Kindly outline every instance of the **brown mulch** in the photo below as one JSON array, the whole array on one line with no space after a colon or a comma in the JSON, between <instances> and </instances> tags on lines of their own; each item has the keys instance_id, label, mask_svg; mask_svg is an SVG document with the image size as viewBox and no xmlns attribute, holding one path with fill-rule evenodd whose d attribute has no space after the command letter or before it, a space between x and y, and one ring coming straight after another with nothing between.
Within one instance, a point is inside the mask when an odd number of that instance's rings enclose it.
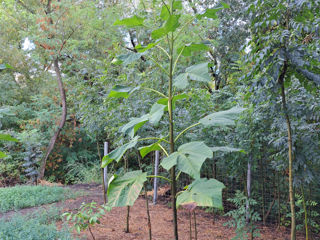
<instances>
[{"instance_id":1,"label":"brown mulch","mask_svg":"<svg viewBox=\"0 0 320 240\"><path fill-rule=\"evenodd\" d=\"M130 232L125 234L126 217L127 207L122 207L114 208L101 219L101 223L94 226L91 230L95 236L96 240L148 240L148 235L146 205L144 197L139 197L130 211ZM173 239L172 211L168 206L168 200L164 195L168 189L164 188L160 190L160 200L155 206L149 201L152 229L152 240L168 240ZM213 223L213 215L197 209L197 233L198 240L224 240L231 239L235 236L234 229L222 226L229 219L225 217L217 216ZM64 211L69 211L80 206L82 202L89 202L94 201L102 205L103 201L101 190L101 186L78 186L73 187L79 190L87 188L90 193L86 196L81 197L74 200L67 200ZM284 228L279 230L276 226L260 226L260 239L267 240L290 240L290 234L289 229ZM188 210L178 209L179 239L184 240L189 240L189 214ZM75 236L87 239L92 239L88 230L80 235L75 234ZM304 239L303 235L298 235L297 240ZM194 228L192 228L192 233L194 237ZM153 195L149 191L148 196Z\"/></svg>"},{"instance_id":2,"label":"brown mulch","mask_svg":"<svg viewBox=\"0 0 320 240\"><path fill-rule=\"evenodd\" d=\"M101 219L101 223L94 226L91 230L95 236L96 240L148 240L147 216L146 211L146 202L143 197L139 197L130 211L130 232L125 234L126 215L127 207L122 207L114 208ZM161 188L159 191L159 201L155 206L149 201L152 229L152 240L169 240L173 239L173 234L172 211L168 206L169 200L166 195L168 188ZM223 226L229 219L218 215L213 223L213 215L197 208L196 213L198 240L228 240L235 236L234 229ZM81 205L81 203L87 203L93 201L103 205L102 189L101 185L95 184L79 184L68 186L71 190L80 191L84 191L88 194L74 199L70 199L56 203L55 206L63 208L62 212L71 211L76 211ZM256 239L267 240L290 240L290 234L289 229L284 228L278 229L275 225L269 226L259 226L261 237ZM179 239L184 240L189 240L189 211L184 209L178 209ZM19 210L18 213L25 214L33 212L40 208L49 208L54 204L49 204L41 206ZM80 239L92 239L88 230L79 235L74 231L75 238ZM12 211L4 214L0 214L0 217L10 218L16 212ZM302 234L298 234L297 240L305 239ZM57 223L58 228L62 227L62 222ZM152 197L152 192L148 192L148 197ZM192 226L192 233L194 237L194 226Z\"/></svg>"}]
</instances>

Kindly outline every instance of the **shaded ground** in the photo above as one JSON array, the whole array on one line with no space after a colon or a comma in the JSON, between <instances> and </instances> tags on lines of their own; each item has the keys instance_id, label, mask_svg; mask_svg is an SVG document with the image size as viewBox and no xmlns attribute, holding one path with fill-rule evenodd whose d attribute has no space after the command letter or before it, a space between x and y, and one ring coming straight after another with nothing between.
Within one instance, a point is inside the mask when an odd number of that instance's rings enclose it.
<instances>
[{"instance_id":1,"label":"shaded ground","mask_svg":"<svg viewBox=\"0 0 320 240\"><path fill-rule=\"evenodd\" d=\"M141 196L131 208L130 215L130 232L125 234L124 230L126 221L126 207L119 208L115 208L101 219L101 223L93 227L92 230L97 240L141 240L148 239L147 218L145 207L145 199ZM197 210L197 227L199 240L226 240L231 239L234 235L234 230L222 225L228 220L224 217L216 217L214 224L212 215L201 210ZM160 202L156 205L150 204L150 211L152 226L152 234L153 240L168 240L173 239L172 215L171 210L168 206L166 197L160 197ZM75 199L69 199L55 204L58 207L62 207L64 212L74 210L80 207L81 203L94 201L99 204L103 204L102 187L96 184L80 184L69 186L71 190L81 191L86 191L87 195L79 197ZM261 226L261 237L258 239L269 240L284 240L289 239L289 233L288 229L277 230L276 226L265 227ZM184 240L189 240L189 214L187 210L182 209L178 211L179 231L179 239ZM41 207L48 208L54 204L50 204L37 207L24 209L17 212L24 214L32 212ZM75 237L83 239L92 239L91 234L87 231L79 235L75 233ZM12 211L1 215L0 216L8 218L16 212ZM305 239L301 235L297 239ZM58 225L61 226L61 221Z\"/></svg>"}]
</instances>

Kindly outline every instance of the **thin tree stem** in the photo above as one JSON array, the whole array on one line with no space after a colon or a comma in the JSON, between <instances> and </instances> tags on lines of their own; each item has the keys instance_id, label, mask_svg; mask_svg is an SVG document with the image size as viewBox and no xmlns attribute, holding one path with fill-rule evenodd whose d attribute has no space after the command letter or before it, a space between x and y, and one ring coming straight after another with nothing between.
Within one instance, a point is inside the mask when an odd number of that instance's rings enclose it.
<instances>
[{"instance_id":1,"label":"thin tree stem","mask_svg":"<svg viewBox=\"0 0 320 240\"><path fill-rule=\"evenodd\" d=\"M284 114L286 121L287 126L288 142L288 149L289 167L288 172L289 170L289 196L290 200L291 218L291 240L295 240L296 238L296 229L295 208L295 201L294 197L293 180L293 152L292 145L293 147L292 140L292 132L291 123L288 112L286 101L284 82L285 75L287 71L287 66L288 68L287 62L285 62L281 73L279 77L278 81L281 87L281 91L282 105Z\"/></svg>"},{"instance_id":2,"label":"thin tree stem","mask_svg":"<svg viewBox=\"0 0 320 240\"><path fill-rule=\"evenodd\" d=\"M197 240L197 226L196 217L196 213L194 209L193 213L194 219L194 226L195 236L195 240Z\"/></svg>"},{"instance_id":3,"label":"thin tree stem","mask_svg":"<svg viewBox=\"0 0 320 240\"><path fill-rule=\"evenodd\" d=\"M94 240L95 240L95 238L91 229L89 225L88 224L88 228L91 235L93 239Z\"/></svg>"}]
</instances>

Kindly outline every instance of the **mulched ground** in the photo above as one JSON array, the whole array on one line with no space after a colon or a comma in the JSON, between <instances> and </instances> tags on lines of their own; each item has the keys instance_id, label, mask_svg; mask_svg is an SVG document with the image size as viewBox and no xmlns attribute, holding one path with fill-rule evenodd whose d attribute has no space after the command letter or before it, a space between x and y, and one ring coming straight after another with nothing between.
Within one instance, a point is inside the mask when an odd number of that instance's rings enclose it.
<instances>
[{"instance_id":1,"label":"mulched ground","mask_svg":"<svg viewBox=\"0 0 320 240\"><path fill-rule=\"evenodd\" d=\"M101 219L101 223L94 226L91 230L95 236L96 240L148 240L147 216L145 208L146 204L144 197L140 197L131 208L130 213L130 232L125 234L126 215L127 207L114 208ZM152 227L152 240L168 240L173 239L172 212L168 205L168 199L164 194L167 189L163 189L160 193L160 197L156 206L149 203ZM198 209L196 210L197 216L197 222L198 240L226 240L231 239L235 235L234 230L222 225L229 220L225 217L218 216L213 222L213 215ZM87 195L57 203L56 206L63 208L63 212L70 211L75 211L83 202L87 203L93 201L99 204L103 204L102 187L97 184L77 184L69 187L74 190L81 191L86 191ZM276 226L260 226L260 239L267 240L285 240L290 239L289 229L283 228L279 230ZM189 240L189 214L188 210L178 209L179 239L184 240ZM75 238L86 239L92 239L88 230L79 235L74 232ZM35 207L21 210L17 212L24 214L32 212L40 207ZM8 212L0 217L10 217L15 212ZM297 238L297 240L305 239L301 233ZM53 204L49 204L41 207L48 208ZM62 222L57 223L58 228L62 226Z\"/></svg>"},{"instance_id":2,"label":"mulched ground","mask_svg":"<svg viewBox=\"0 0 320 240\"><path fill-rule=\"evenodd\" d=\"M148 240L147 216L145 208L146 204L144 197L140 197L131 208L130 213L130 233L125 233L127 207L114 208L101 219L101 224L94 226L92 230L97 240ZM149 204L150 210L152 229L152 240L169 240L173 238L172 212L168 205L168 199L161 195L167 190L165 188L160 195L160 200L157 205ZM201 210L197 210L197 222L198 240L224 240L231 239L235 235L234 230L222 225L229 219L218 216L213 223L213 215L205 212ZM79 190L86 189L89 191L89 195L73 200L67 200L65 210L71 210L79 206L83 202L89 202L94 201L102 205L103 201L101 190L101 186L95 185L79 185L72 187ZM290 234L289 229L284 228L280 230L275 226L260 226L261 239L266 240L290 240ZM179 234L179 239L184 240L189 240L189 211L180 208L178 212ZM92 239L89 230L80 235L86 239ZM304 239L303 235L299 235L297 240ZM194 237L194 230L192 230ZM80 237L79 235L75 234L76 236Z\"/></svg>"}]
</instances>

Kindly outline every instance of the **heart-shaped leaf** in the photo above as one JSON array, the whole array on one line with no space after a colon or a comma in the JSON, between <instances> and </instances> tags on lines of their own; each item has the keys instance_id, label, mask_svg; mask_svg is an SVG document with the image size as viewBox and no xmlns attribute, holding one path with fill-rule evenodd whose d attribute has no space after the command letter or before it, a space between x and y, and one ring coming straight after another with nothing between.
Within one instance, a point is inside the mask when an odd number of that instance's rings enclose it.
<instances>
[{"instance_id":1,"label":"heart-shaped leaf","mask_svg":"<svg viewBox=\"0 0 320 240\"><path fill-rule=\"evenodd\" d=\"M199 19L203 19L201 18L205 17L213 19L217 19L219 17L215 14L219 11L223 9L223 7L218 8L208 9L202 14L198 14L197 17Z\"/></svg>"},{"instance_id":2,"label":"heart-shaped leaf","mask_svg":"<svg viewBox=\"0 0 320 240\"><path fill-rule=\"evenodd\" d=\"M212 207L220 209L223 209L222 198L222 191L225 187L223 183L220 182L214 179L199 178L201 179L196 179L193 183L189 185L187 189L177 196L177 206L181 205L194 203L198 206L205 207Z\"/></svg>"},{"instance_id":3,"label":"heart-shaped leaf","mask_svg":"<svg viewBox=\"0 0 320 240\"><path fill-rule=\"evenodd\" d=\"M172 99L172 108L175 109L175 104L177 100L186 99L184 98L189 98L189 96L187 94L183 93L184 94L179 94L174 96ZM165 105L165 109L163 110L168 111L168 98L162 98L158 100L157 103L164 105Z\"/></svg>"},{"instance_id":4,"label":"heart-shaped leaf","mask_svg":"<svg viewBox=\"0 0 320 240\"><path fill-rule=\"evenodd\" d=\"M161 149L158 142L154 143L150 145L141 147L139 149L141 157L143 158L149 153L153 151L160 150L161 150Z\"/></svg>"},{"instance_id":5,"label":"heart-shaped leaf","mask_svg":"<svg viewBox=\"0 0 320 240\"><path fill-rule=\"evenodd\" d=\"M206 145L202 142L190 142L180 146L177 151L171 154L167 157L163 159L161 163L162 167L168 170L175 166L180 170L188 174L195 179L200 178L200 170L203 163L207 158L211 158L213 154L211 149Z\"/></svg>"},{"instance_id":6,"label":"heart-shaped leaf","mask_svg":"<svg viewBox=\"0 0 320 240\"><path fill-rule=\"evenodd\" d=\"M180 25L179 21L180 15L170 15L167 20L163 27L160 28L155 30L151 33L151 37L156 40L166 35L170 32L174 32Z\"/></svg>"},{"instance_id":7,"label":"heart-shaped leaf","mask_svg":"<svg viewBox=\"0 0 320 240\"><path fill-rule=\"evenodd\" d=\"M120 132L124 133L126 135L131 136L129 137L133 138L138 129L142 127L148 120L149 119L149 115L147 114L144 115L138 118L132 118L131 121L124 125L120 128Z\"/></svg>"},{"instance_id":8,"label":"heart-shaped leaf","mask_svg":"<svg viewBox=\"0 0 320 240\"><path fill-rule=\"evenodd\" d=\"M138 197L140 193L144 183L147 179L147 173L144 173L140 170L136 171L128 172L121 177L117 177L109 184L108 189L108 205L112 207L132 206Z\"/></svg>"},{"instance_id":9,"label":"heart-shaped leaf","mask_svg":"<svg viewBox=\"0 0 320 240\"><path fill-rule=\"evenodd\" d=\"M126 18L121 20L117 20L113 23L115 24L113 25L124 26L131 28L132 27L143 26L143 23L145 19L137 16L135 14L135 16L128 18Z\"/></svg>"},{"instance_id":10,"label":"heart-shaped leaf","mask_svg":"<svg viewBox=\"0 0 320 240\"><path fill-rule=\"evenodd\" d=\"M191 56L192 51L193 52L202 51L208 51L210 49L207 45L202 43L198 44L192 43L193 44L188 44L184 46L177 49L177 51L179 54L182 50L182 53L180 53L184 56Z\"/></svg>"},{"instance_id":11,"label":"heart-shaped leaf","mask_svg":"<svg viewBox=\"0 0 320 240\"><path fill-rule=\"evenodd\" d=\"M227 146L216 146L218 147L213 147L211 148L213 152L219 152L217 151L226 152L239 152L246 153L243 149L235 148Z\"/></svg>"},{"instance_id":12,"label":"heart-shaped leaf","mask_svg":"<svg viewBox=\"0 0 320 240\"><path fill-rule=\"evenodd\" d=\"M189 84L189 80L191 80L209 83L210 81L211 83L211 78L208 71L208 62L204 62L206 63L202 63L191 66L186 69L185 73L183 73L177 76L174 80L174 86L175 86L180 89L182 89L186 88Z\"/></svg>"},{"instance_id":13,"label":"heart-shaped leaf","mask_svg":"<svg viewBox=\"0 0 320 240\"><path fill-rule=\"evenodd\" d=\"M152 107L149 114L149 122L153 125L157 125L161 119L164 113L164 110L166 106L165 106L161 104L155 103Z\"/></svg>"},{"instance_id":14,"label":"heart-shaped leaf","mask_svg":"<svg viewBox=\"0 0 320 240\"><path fill-rule=\"evenodd\" d=\"M201 119L200 120L199 122L204 125L207 126L226 126L235 125L235 120L238 118L239 114L245 110L245 108L238 107L234 107L230 109L229 110L216 112L209 115Z\"/></svg>"},{"instance_id":15,"label":"heart-shaped leaf","mask_svg":"<svg viewBox=\"0 0 320 240\"><path fill-rule=\"evenodd\" d=\"M109 97L123 98L127 98L135 91L141 88L139 87L131 88L131 87L120 85L115 85L110 92L108 96Z\"/></svg>"},{"instance_id":16,"label":"heart-shaped leaf","mask_svg":"<svg viewBox=\"0 0 320 240\"><path fill-rule=\"evenodd\" d=\"M115 160L115 161L119 162L124 154L128 149L132 148L137 144L138 140L139 137L137 135L136 137L132 139L129 143L123 145L115 149L105 156L104 156L102 160L102 164L101 167L103 168L105 167L113 161Z\"/></svg>"}]
</instances>

